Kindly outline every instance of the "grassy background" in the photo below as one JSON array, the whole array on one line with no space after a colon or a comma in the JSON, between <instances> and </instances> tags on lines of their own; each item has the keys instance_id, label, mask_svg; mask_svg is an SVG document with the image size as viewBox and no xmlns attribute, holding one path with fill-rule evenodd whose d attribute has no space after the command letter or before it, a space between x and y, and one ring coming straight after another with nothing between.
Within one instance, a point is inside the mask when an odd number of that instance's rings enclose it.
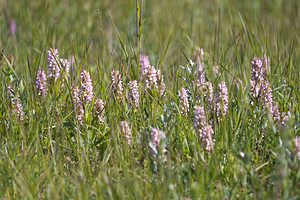
<instances>
[{"instance_id":1,"label":"grassy background","mask_svg":"<svg viewBox=\"0 0 300 200\"><path fill-rule=\"evenodd\" d=\"M0 149L0 197L7 199L160 199L181 199L185 197L198 199L300 199L300 166L296 156L292 139L299 134L300 69L299 64L300 3L296 0L252 1L228 0L203 1L189 0L144 0L142 14L144 21L140 38L136 34L136 2L121 0L82 1L60 0L47 1L31 0L1 0L0 29L1 66ZM222 80L226 82L229 92L229 112L227 117L214 127L216 144L212 152L206 153L201 150L192 122L194 100L191 98L191 110L188 118L182 117L178 111L177 92L182 86L189 87L181 77L192 80L179 66L186 66L196 46L203 47L205 54L207 77L215 85ZM151 64L162 70L167 88L165 98L151 100L140 90L141 101L139 111L135 114L123 103L117 103L110 96L110 71L115 68L123 72L123 83L138 78L138 59L140 52L149 55ZM249 107L250 62L254 56L261 57L265 54L271 57L271 72L268 77L273 89L273 99L281 111L290 113L291 117L284 129L277 131L271 118L266 114ZM105 101L106 123L99 126L88 111L83 126L79 125L74 117L69 87L79 83L79 72L86 68L92 75L95 96ZM46 69L47 50L51 47L58 48L61 57L75 56L76 61L66 87L60 88L55 85L51 87L45 100L36 99L34 92L35 75L39 67ZM168 161L164 163L157 158L157 167L153 163L153 159L149 154L148 144L151 127L159 127L167 136ZM7 97L7 86L9 81L19 95L26 115L23 126L19 124L9 108ZM133 145L128 147L120 134L119 122L125 119L130 122L133 135ZM15 35L9 34L8 19L15 19L17 27ZM212 67L215 63L221 67L217 77L212 74ZM244 87L238 87L236 78L242 79ZM242 151L246 156L240 157Z\"/></svg>"}]
</instances>

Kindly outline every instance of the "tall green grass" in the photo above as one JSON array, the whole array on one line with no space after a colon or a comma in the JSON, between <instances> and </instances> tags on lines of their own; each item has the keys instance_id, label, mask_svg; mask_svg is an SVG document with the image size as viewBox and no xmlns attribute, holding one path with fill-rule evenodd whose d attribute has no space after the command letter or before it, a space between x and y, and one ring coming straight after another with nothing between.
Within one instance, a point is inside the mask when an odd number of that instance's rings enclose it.
<instances>
[{"instance_id":1,"label":"tall green grass","mask_svg":"<svg viewBox=\"0 0 300 200\"><path fill-rule=\"evenodd\" d=\"M142 12L141 19L137 15L137 6L141 2L120 0L84 1L56 0L51 1L25 0L2 0L0 19L1 76L0 133L0 197L4 199L227 199L300 199L300 167L292 140L299 135L300 67L299 41L300 25L300 4L298 0L252 1L226 0L203 1L191 0L144 1L138 10ZM229 97L229 113L220 123L213 125L215 145L209 154L201 149L197 135L193 128L193 107L196 103L192 97L188 118L181 117L178 107L177 92L182 87L194 88L191 82L192 76L180 66L187 66L196 46L202 47L206 53L206 77L215 85L221 81L226 81ZM167 92L163 98L149 98L140 83L140 104L138 112L134 113L125 102L116 102L110 91L110 73L113 69L121 71L125 88L129 80L138 79L138 60L141 53L149 55L151 64L163 72ZM281 111L291 115L284 128L278 131L272 119L269 115L249 105L250 62L254 56L261 57L265 54L271 57L271 73L267 77L273 89L273 99ZM75 64L63 88L58 83L50 86L46 100L36 98L34 87L36 73L39 67L46 69L47 49L57 47L62 57L75 56ZM104 99L106 122L99 125L93 115L91 106L86 108L83 125L78 124L72 108L71 86L80 83L79 74L85 68L92 75L95 97ZM167 163L150 155L148 144L152 127L159 128L167 135ZM19 96L25 112L24 124L19 123L10 107L7 94L7 84L11 84ZM130 124L133 136L132 146L127 145L119 129L119 123L126 119ZM10 34L8 21L12 18L16 21L17 29L15 35ZM211 67L219 64L219 76L214 76ZM240 78L245 87L240 87L235 81Z\"/></svg>"}]
</instances>

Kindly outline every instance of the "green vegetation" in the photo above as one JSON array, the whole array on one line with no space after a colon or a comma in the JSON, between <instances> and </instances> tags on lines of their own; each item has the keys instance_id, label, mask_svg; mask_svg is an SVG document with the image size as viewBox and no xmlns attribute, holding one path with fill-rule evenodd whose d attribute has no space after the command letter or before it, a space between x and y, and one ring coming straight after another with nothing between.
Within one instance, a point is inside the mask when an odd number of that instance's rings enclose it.
<instances>
[{"instance_id":1,"label":"green vegetation","mask_svg":"<svg viewBox=\"0 0 300 200\"><path fill-rule=\"evenodd\" d=\"M0 198L7 199L197 199L300 199L300 163L293 139L300 135L300 52L300 0L254 0L250 1L232 0L199 1L195 0L143 0L143 6L138 6L142 0L133 1L125 0L55 0L51 1L29 0L0 0L1 9L0 16L0 70ZM197 95L194 72L198 69L189 63L197 46L204 49L204 68L206 81L211 81L215 93L220 82L224 80L228 89L228 113L218 120L216 114L210 115L214 144L211 151L205 151L199 140L199 136L193 125L193 112L196 105L204 106L209 117L206 97ZM251 60L255 57L263 58L264 54L270 58L270 70L264 77L270 84L274 103L281 113L286 113L288 118L284 126L279 127L270 112L251 97ZM39 68L43 68L47 74L47 53L50 48L58 49L60 57L70 60L74 56L69 75L47 83L48 92L44 98L38 96L35 89L36 75ZM72 97L72 86L80 86L80 74L84 69L91 74L94 96L90 104L83 104L84 113L82 124L77 119L78 115ZM149 56L150 64L161 71L166 86L163 97L152 87L151 91L144 89L144 82L139 74L139 58L142 53ZM139 105L136 113L127 100L128 84L132 80L138 80L139 90ZM122 76L123 90L120 100L111 91L112 86L110 78L112 70L118 70ZM150 141L152 127L160 130L167 136L163 141L164 148L159 146L157 154L153 153L153 145ZM178 92L183 86L188 92L189 111L186 117L180 113ZM99 123L93 109L93 103L98 97L104 101L104 122ZM132 141L129 146L120 128L120 121L128 121L131 130ZM22 122L18 118L14 102L19 102L23 108L24 118ZM218 75L212 70L215 65L219 66ZM15 21L16 31L11 30Z\"/></svg>"}]
</instances>

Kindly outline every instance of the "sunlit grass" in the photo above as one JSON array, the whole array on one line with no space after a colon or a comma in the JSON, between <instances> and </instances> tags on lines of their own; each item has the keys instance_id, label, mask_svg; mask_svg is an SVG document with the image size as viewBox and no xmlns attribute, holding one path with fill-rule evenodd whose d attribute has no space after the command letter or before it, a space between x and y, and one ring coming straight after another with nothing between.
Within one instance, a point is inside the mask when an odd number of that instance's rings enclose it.
<instances>
[{"instance_id":1,"label":"sunlit grass","mask_svg":"<svg viewBox=\"0 0 300 200\"><path fill-rule=\"evenodd\" d=\"M255 1L240 1L236 0L216 1L177 0L171 1L143 0L141 20L137 35L136 1L72 1L2 0L0 20L1 75L0 134L0 197L6 199L182 199L300 199L300 168L293 139L300 134L299 126L300 74L299 34L300 30L300 4L297 0ZM250 85L251 73L251 59L266 55L270 57L270 72L264 76L269 81L274 103L280 111L288 114L289 118L283 127L279 128L270 113L257 104L251 105ZM215 93L220 82L224 81L228 89L228 112L222 118L208 112L206 96L197 97L194 73L197 69L191 62L196 46L204 49L204 68L206 81L211 82ZM51 48L57 48L61 57L68 59L71 64L69 75L47 84L47 94L43 97L38 97L35 89L36 75L39 68L43 68L47 73L47 51ZM80 86L80 74L85 69L91 76L94 96L91 101L83 106L84 113L81 124L78 120L78 111L73 107L72 86ZM193 124L193 112L196 105L205 106L207 120L212 122L214 145L211 151L204 150ZM151 90L146 89L139 73L139 54L148 54L151 65L162 73L166 87L162 96L152 84ZM136 79L139 90L139 104L133 108L127 99L128 83ZM119 99L112 91L111 70L118 70L122 76L123 91ZM182 115L178 92L183 86L187 91L189 110L186 115ZM104 101L104 120L100 122L93 108L97 98ZM131 142L129 146L120 128L120 121L127 121L131 131ZM151 133L153 128L161 130L165 136L157 147L153 142ZM14 101L22 104L25 118L20 122L13 106ZM16 27L15 34L10 30L11 20L15 21ZM14 91L12 100L8 93L10 85ZM218 75L212 69L218 64Z\"/></svg>"}]
</instances>

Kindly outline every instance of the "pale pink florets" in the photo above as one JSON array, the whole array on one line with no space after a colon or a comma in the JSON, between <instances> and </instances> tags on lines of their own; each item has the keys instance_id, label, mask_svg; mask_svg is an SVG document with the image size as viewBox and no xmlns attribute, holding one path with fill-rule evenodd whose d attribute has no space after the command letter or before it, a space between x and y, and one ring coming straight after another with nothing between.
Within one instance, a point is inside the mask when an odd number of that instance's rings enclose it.
<instances>
[{"instance_id":1,"label":"pale pink florets","mask_svg":"<svg viewBox=\"0 0 300 200\"><path fill-rule=\"evenodd\" d=\"M61 67L62 68L64 72L66 77L69 76L70 66L70 64L67 59L60 59Z\"/></svg>"},{"instance_id":2,"label":"pale pink florets","mask_svg":"<svg viewBox=\"0 0 300 200\"><path fill-rule=\"evenodd\" d=\"M145 69L145 68L149 66L150 65L149 58L147 55L143 54L141 56L140 54L139 65L139 72L141 79L143 78L145 74L144 75Z\"/></svg>"},{"instance_id":3,"label":"pale pink florets","mask_svg":"<svg viewBox=\"0 0 300 200\"><path fill-rule=\"evenodd\" d=\"M204 84L206 88L205 94L204 92L204 97L206 98L208 103L208 107L211 113L212 111L213 113L213 102L214 100L213 87L211 82L207 82Z\"/></svg>"},{"instance_id":4,"label":"pale pink florets","mask_svg":"<svg viewBox=\"0 0 300 200\"><path fill-rule=\"evenodd\" d=\"M272 111L273 115L273 119L278 122L278 120L279 122L281 118L279 110L277 106L273 106Z\"/></svg>"},{"instance_id":5,"label":"pale pink florets","mask_svg":"<svg viewBox=\"0 0 300 200\"><path fill-rule=\"evenodd\" d=\"M194 118L193 123L194 127L196 130L200 127L204 126L206 124L206 120L204 108L200 106L195 106L194 111Z\"/></svg>"},{"instance_id":6,"label":"pale pink florets","mask_svg":"<svg viewBox=\"0 0 300 200\"><path fill-rule=\"evenodd\" d=\"M250 94L252 97L257 99L260 93L261 89L261 83L258 83L254 81L250 80ZM254 102L252 101L250 103L252 106Z\"/></svg>"},{"instance_id":7,"label":"pale pink florets","mask_svg":"<svg viewBox=\"0 0 300 200\"><path fill-rule=\"evenodd\" d=\"M152 128L151 135L151 141L154 146L155 146L156 150L156 152L151 149L150 152L152 155L155 155L159 147L162 148L161 151L162 160L165 162L167 161L167 152L166 148L162 145L161 144L162 140L166 138L165 134L161 131L155 128ZM155 164L156 166L156 161Z\"/></svg>"},{"instance_id":8,"label":"pale pink florets","mask_svg":"<svg viewBox=\"0 0 300 200\"><path fill-rule=\"evenodd\" d=\"M44 69L40 68L37 73L35 86L36 90L38 96L43 97L46 95L47 91L46 81L47 81L46 75L44 71Z\"/></svg>"},{"instance_id":9,"label":"pale pink florets","mask_svg":"<svg viewBox=\"0 0 300 200\"><path fill-rule=\"evenodd\" d=\"M94 103L94 112L98 119L98 121L99 123L104 122L104 104L102 100L100 99L96 99Z\"/></svg>"},{"instance_id":10,"label":"pale pink florets","mask_svg":"<svg viewBox=\"0 0 300 200\"><path fill-rule=\"evenodd\" d=\"M153 145L157 148L160 144L161 139L164 139L166 137L163 132L155 128L152 128L151 135L151 141Z\"/></svg>"},{"instance_id":11,"label":"pale pink florets","mask_svg":"<svg viewBox=\"0 0 300 200\"><path fill-rule=\"evenodd\" d=\"M262 105L263 109L266 109L270 111L273 116L273 106L272 93L272 89L270 87L269 82L265 80L266 81L263 81L261 85L261 89L259 98L261 98L258 100L262 101Z\"/></svg>"},{"instance_id":12,"label":"pale pink florets","mask_svg":"<svg viewBox=\"0 0 300 200\"><path fill-rule=\"evenodd\" d=\"M127 143L129 146L131 143L131 130L127 121L121 121L120 124L121 131L124 136Z\"/></svg>"},{"instance_id":13,"label":"pale pink florets","mask_svg":"<svg viewBox=\"0 0 300 200\"><path fill-rule=\"evenodd\" d=\"M11 86L10 83L7 87L8 90L7 93L9 100L11 101L14 96L14 90Z\"/></svg>"},{"instance_id":14,"label":"pale pink florets","mask_svg":"<svg viewBox=\"0 0 300 200\"><path fill-rule=\"evenodd\" d=\"M250 89L250 93L253 97L257 98L258 97L262 86L262 82L264 81L263 72L263 63L261 59L259 58L254 57L252 61L251 62L252 67L251 70L251 79L250 84L251 88ZM253 105L253 102L252 103Z\"/></svg>"},{"instance_id":15,"label":"pale pink florets","mask_svg":"<svg viewBox=\"0 0 300 200\"><path fill-rule=\"evenodd\" d=\"M261 59L259 58L254 57L252 61L251 62L252 67L251 70L252 74L251 72L251 80L256 82L257 83L262 82L264 80L263 73L263 63Z\"/></svg>"},{"instance_id":16,"label":"pale pink florets","mask_svg":"<svg viewBox=\"0 0 300 200\"><path fill-rule=\"evenodd\" d=\"M179 101L179 109L180 111L183 116L187 116L189 111L189 104L187 96L187 93L184 87L183 87L178 91Z\"/></svg>"},{"instance_id":17,"label":"pale pink florets","mask_svg":"<svg viewBox=\"0 0 300 200\"><path fill-rule=\"evenodd\" d=\"M88 72L85 70L83 70L80 75L81 83L81 88L83 100L87 105L92 99L93 97L93 88L92 83L89 72Z\"/></svg>"},{"instance_id":18,"label":"pale pink florets","mask_svg":"<svg viewBox=\"0 0 300 200\"><path fill-rule=\"evenodd\" d=\"M218 90L216 94L215 95L215 107L217 116L220 121L222 115L225 116L227 114L228 110L228 98L227 87L225 82L222 82L218 84Z\"/></svg>"},{"instance_id":19,"label":"pale pink florets","mask_svg":"<svg viewBox=\"0 0 300 200\"><path fill-rule=\"evenodd\" d=\"M273 106L272 114L273 118L277 125L278 130L279 129L282 128L285 124L285 123L288 119L288 115L284 112L280 113L278 108L277 106Z\"/></svg>"},{"instance_id":20,"label":"pale pink florets","mask_svg":"<svg viewBox=\"0 0 300 200\"><path fill-rule=\"evenodd\" d=\"M121 76L119 72L120 71L115 71L114 69L111 73L112 89L113 94L115 95L117 99L120 99L122 95L123 91L122 82Z\"/></svg>"},{"instance_id":21,"label":"pale pink florets","mask_svg":"<svg viewBox=\"0 0 300 200\"><path fill-rule=\"evenodd\" d=\"M218 65L214 65L216 66L213 66L213 71L217 76L218 72L218 68L219 69Z\"/></svg>"},{"instance_id":22,"label":"pale pink florets","mask_svg":"<svg viewBox=\"0 0 300 200\"><path fill-rule=\"evenodd\" d=\"M279 129L285 124L285 122L288 118L288 116L284 113L280 114L279 110L277 106L273 104L273 101L272 90L268 80L265 79L263 75L264 75L265 71L269 72L270 70L270 60L265 54L264 58L264 65L263 63L261 59L259 58L254 57L254 58L251 62L252 67L251 70L252 71L251 76L250 87L251 85L250 92L251 96L257 100L262 106L263 111L264 110L268 110L276 122ZM252 106L253 105L253 101L251 101Z\"/></svg>"},{"instance_id":23,"label":"pale pink florets","mask_svg":"<svg viewBox=\"0 0 300 200\"><path fill-rule=\"evenodd\" d=\"M145 88L149 90L151 90L152 85L154 85L156 89L157 87L157 76L156 69L152 66L148 65L150 66L145 67L144 73L145 83Z\"/></svg>"},{"instance_id":24,"label":"pale pink florets","mask_svg":"<svg viewBox=\"0 0 300 200\"><path fill-rule=\"evenodd\" d=\"M151 67L150 65L146 67L144 71L144 80L145 88L149 90L153 87L157 90L158 94L161 96L163 95L165 90L165 86L163 78L163 75L162 75L160 70L158 69L157 71L152 65Z\"/></svg>"},{"instance_id":25,"label":"pale pink florets","mask_svg":"<svg viewBox=\"0 0 300 200\"><path fill-rule=\"evenodd\" d=\"M296 137L295 139L294 137L295 148L297 152L297 156L300 161L300 137Z\"/></svg>"},{"instance_id":26,"label":"pale pink florets","mask_svg":"<svg viewBox=\"0 0 300 200\"><path fill-rule=\"evenodd\" d=\"M59 62L59 58L58 51L59 50L50 48L49 52L48 50L47 63L47 69L48 78L51 80L57 80L55 79L59 78L60 73L60 69L58 64Z\"/></svg>"},{"instance_id":27,"label":"pale pink florets","mask_svg":"<svg viewBox=\"0 0 300 200\"><path fill-rule=\"evenodd\" d=\"M204 52L202 48L196 47L195 50L194 56L193 60L195 61L197 69L196 70L195 77L197 86L200 87L205 83L205 79L204 66Z\"/></svg>"},{"instance_id":28,"label":"pale pink florets","mask_svg":"<svg viewBox=\"0 0 300 200\"><path fill-rule=\"evenodd\" d=\"M17 26L16 28L16 23L14 19L11 18L9 21L10 34L15 35L16 34L16 30Z\"/></svg>"},{"instance_id":29,"label":"pale pink florets","mask_svg":"<svg viewBox=\"0 0 300 200\"><path fill-rule=\"evenodd\" d=\"M273 112L273 108L272 91L270 87L269 82L264 78L263 74L264 72L262 59L254 57L252 61L251 62L252 67L251 70L251 80L250 84L251 86L250 90L251 94L254 98L258 98L259 102L261 102L264 109L268 108L271 113Z\"/></svg>"},{"instance_id":30,"label":"pale pink florets","mask_svg":"<svg viewBox=\"0 0 300 200\"><path fill-rule=\"evenodd\" d=\"M201 88L199 89L201 93L202 86L205 84L205 73L202 67L199 67L198 72L197 70L195 77L196 75L196 83L198 88Z\"/></svg>"},{"instance_id":31,"label":"pale pink florets","mask_svg":"<svg viewBox=\"0 0 300 200\"><path fill-rule=\"evenodd\" d=\"M212 136L214 133L213 129L211 127L207 122L206 120L204 108L200 106L195 106L194 111L194 127L198 134L199 139L201 144L201 147L207 151L209 151L213 148L214 144L214 140L213 140Z\"/></svg>"},{"instance_id":32,"label":"pale pink florets","mask_svg":"<svg viewBox=\"0 0 300 200\"><path fill-rule=\"evenodd\" d=\"M22 105L20 102L20 100L15 93L14 89L10 86L12 85L9 85L7 86L8 90L8 95L10 102L11 104L9 105L11 106L12 103L13 109L13 111L15 114L20 123L22 123L24 119L24 114L25 116Z\"/></svg>"},{"instance_id":33,"label":"pale pink florets","mask_svg":"<svg viewBox=\"0 0 300 200\"><path fill-rule=\"evenodd\" d=\"M129 87L128 97L130 105L135 109L133 110L137 110L139 102L139 96L138 85L136 80L132 80L134 81L129 81L128 85Z\"/></svg>"},{"instance_id":34,"label":"pale pink florets","mask_svg":"<svg viewBox=\"0 0 300 200\"><path fill-rule=\"evenodd\" d=\"M82 123L83 119L82 120L84 112L83 107L81 101L80 95L80 91L78 86L73 86L72 89L72 97L74 105L75 113L77 114L77 118L80 123Z\"/></svg>"},{"instance_id":35,"label":"pale pink florets","mask_svg":"<svg viewBox=\"0 0 300 200\"><path fill-rule=\"evenodd\" d=\"M207 87L208 85L206 84L205 77L205 73L203 68L203 64L201 61L198 66L198 69L195 74L195 77L197 89L198 94L201 95L207 91Z\"/></svg>"},{"instance_id":36,"label":"pale pink florets","mask_svg":"<svg viewBox=\"0 0 300 200\"><path fill-rule=\"evenodd\" d=\"M196 47L195 50L193 57L194 62L196 62L196 65L199 66L203 66L204 60L204 52L202 48L198 47Z\"/></svg>"},{"instance_id":37,"label":"pale pink florets","mask_svg":"<svg viewBox=\"0 0 300 200\"><path fill-rule=\"evenodd\" d=\"M282 112L280 117L280 121L279 128L280 128L285 125L286 122L289 118L288 114L284 112Z\"/></svg>"},{"instance_id":38,"label":"pale pink florets","mask_svg":"<svg viewBox=\"0 0 300 200\"><path fill-rule=\"evenodd\" d=\"M20 103L20 99L17 98L13 104L14 108L15 108L15 112L16 116L19 121L20 122L22 123L24 119L24 115L25 115L24 113L22 104Z\"/></svg>"},{"instance_id":39,"label":"pale pink florets","mask_svg":"<svg viewBox=\"0 0 300 200\"><path fill-rule=\"evenodd\" d=\"M17 118L20 122L23 122L24 116L23 108L20 102L18 101L13 105L15 106L15 110Z\"/></svg>"}]
</instances>

